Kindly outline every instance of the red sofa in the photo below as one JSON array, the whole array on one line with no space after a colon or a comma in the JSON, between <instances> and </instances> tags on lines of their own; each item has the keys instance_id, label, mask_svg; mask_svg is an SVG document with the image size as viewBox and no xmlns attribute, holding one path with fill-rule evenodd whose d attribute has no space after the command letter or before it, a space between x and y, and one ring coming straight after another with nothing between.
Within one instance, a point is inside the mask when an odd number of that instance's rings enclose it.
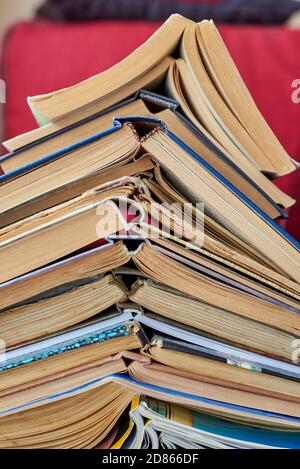
<instances>
[{"instance_id":1,"label":"red sofa","mask_svg":"<svg viewBox=\"0 0 300 469\"><path fill-rule=\"evenodd\" d=\"M26 97L65 87L102 71L120 60L148 38L159 24L138 22L111 22L107 21L82 24L58 24L43 22L21 23L11 29L6 38L3 50L1 78L5 78L7 85L7 103L4 107L5 133L4 137L8 138L34 128L36 124L27 105ZM276 134L292 156L300 162L300 105L292 102L292 82L300 77L299 51L300 47L300 30L291 30L281 27L259 27L221 26L221 33L227 45L259 107ZM290 217L286 225L288 231L300 241L300 189L299 181L300 173L294 173L275 183L299 201L290 211Z\"/></svg>"}]
</instances>

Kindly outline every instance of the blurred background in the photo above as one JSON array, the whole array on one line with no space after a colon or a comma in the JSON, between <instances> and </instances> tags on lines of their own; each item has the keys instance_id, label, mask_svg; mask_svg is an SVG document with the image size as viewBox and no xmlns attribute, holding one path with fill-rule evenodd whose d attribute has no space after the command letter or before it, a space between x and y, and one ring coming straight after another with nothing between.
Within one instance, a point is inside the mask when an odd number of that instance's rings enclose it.
<instances>
[{"instance_id":1,"label":"blurred background","mask_svg":"<svg viewBox=\"0 0 300 469\"><path fill-rule=\"evenodd\" d=\"M171 13L178 12L196 21L212 17L216 22L227 46L258 106L275 133L292 157L300 162L300 0L0 0L0 46L1 66L0 79L6 82L6 104L0 104L1 116L0 123L1 141L37 127L36 123L27 105L27 96L45 93L71 85L104 70L123 58L148 38ZM276 181L282 189L299 201L292 209L285 228L300 241L300 188L298 172Z\"/></svg>"},{"instance_id":2,"label":"blurred background","mask_svg":"<svg viewBox=\"0 0 300 469\"><path fill-rule=\"evenodd\" d=\"M21 20L31 19L35 14L36 9L43 3L43 0L2 0L0 8L0 36L2 40L4 33L10 26Z\"/></svg>"}]
</instances>

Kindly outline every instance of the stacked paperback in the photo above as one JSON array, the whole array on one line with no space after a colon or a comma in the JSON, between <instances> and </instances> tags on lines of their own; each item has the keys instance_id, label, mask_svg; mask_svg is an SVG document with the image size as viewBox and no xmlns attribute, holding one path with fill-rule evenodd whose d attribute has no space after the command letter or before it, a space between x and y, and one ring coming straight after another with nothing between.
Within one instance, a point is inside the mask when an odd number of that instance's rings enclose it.
<instances>
[{"instance_id":1,"label":"stacked paperback","mask_svg":"<svg viewBox=\"0 0 300 469\"><path fill-rule=\"evenodd\" d=\"M274 219L285 217L294 200L280 190L272 180L296 170L297 164L287 154L259 112L212 21L196 23L174 14L149 40L121 62L106 71L72 87L29 99L29 105L41 127L3 143L9 152L0 159L4 174L0 178L0 335L2 352L0 363L0 448L300 448L300 246Z\"/></svg>"}]
</instances>

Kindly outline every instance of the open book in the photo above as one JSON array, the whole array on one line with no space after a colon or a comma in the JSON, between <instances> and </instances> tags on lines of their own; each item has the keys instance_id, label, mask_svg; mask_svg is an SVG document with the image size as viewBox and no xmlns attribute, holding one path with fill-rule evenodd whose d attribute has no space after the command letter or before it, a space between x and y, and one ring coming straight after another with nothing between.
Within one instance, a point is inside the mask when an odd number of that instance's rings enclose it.
<instances>
[{"instance_id":1,"label":"open book","mask_svg":"<svg viewBox=\"0 0 300 469\"><path fill-rule=\"evenodd\" d=\"M298 433L279 432L275 433L271 430L249 427L211 415L177 405L149 398L143 397L139 406L131 411L130 416L135 425L132 431L135 435L128 435L127 447L144 448L164 448L168 449L185 448L203 449L207 448L216 449L260 449L283 448L294 448L299 447L299 437Z\"/></svg>"}]
</instances>

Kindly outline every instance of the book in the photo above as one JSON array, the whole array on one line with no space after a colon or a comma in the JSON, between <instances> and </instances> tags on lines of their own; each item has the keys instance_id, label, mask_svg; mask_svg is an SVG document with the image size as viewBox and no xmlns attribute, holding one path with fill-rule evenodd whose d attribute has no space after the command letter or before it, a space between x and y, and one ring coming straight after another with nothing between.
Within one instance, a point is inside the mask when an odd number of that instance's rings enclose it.
<instances>
[{"instance_id":1,"label":"book","mask_svg":"<svg viewBox=\"0 0 300 469\"><path fill-rule=\"evenodd\" d=\"M254 428L202 413L191 409L142 396L139 406L131 410L130 415L136 427L136 437L133 445L138 448L164 448L169 449L182 448L241 449L251 449L294 448L298 447L298 433L282 432L275 432L271 430Z\"/></svg>"},{"instance_id":2,"label":"book","mask_svg":"<svg viewBox=\"0 0 300 469\"><path fill-rule=\"evenodd\" d=\"M59 331L71 326L82 322L97 315L117 303L127 300L126 287L119 280L110 275L94 275L93 277L58 287L38 296L32 298L27 302L14 307L3 310L0 316L1 337L9 348Z\"/></svg>"},{"instance_id":3,"label":"book","mask_svg":"<svg viewBox=\"0 0 300 469\"><path fill-rule=\"evenodd\" d=\"M269 355L281 357L281 359L290 360L291 352L290 348L292 342L296 339L297 334L294 335L278 328L274 328L269 324L266 323L262 316L259 318L252 318L235 314L230 311L212 305L206 302L201 298L196 299L159 283L144 279L139 279L131 290L130 297L132 301L157 314L163 317L196 329L210 336L241 345L249 349L258 350Z\"/></svg>"}]
</instances>

